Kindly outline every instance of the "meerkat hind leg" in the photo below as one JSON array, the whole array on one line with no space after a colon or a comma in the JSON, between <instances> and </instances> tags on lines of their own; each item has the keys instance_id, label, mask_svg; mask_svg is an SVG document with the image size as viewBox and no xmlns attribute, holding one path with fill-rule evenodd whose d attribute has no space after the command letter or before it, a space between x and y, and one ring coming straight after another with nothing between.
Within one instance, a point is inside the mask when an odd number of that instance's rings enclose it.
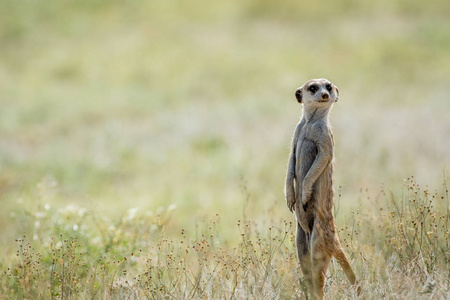
<instances>
[{"instance_id":1,"label":"meerkat hind leg","mask_svg":"<svg viewBox=\"0 0 450 300\"><path fill-rule=\"evenodd\" d=\"M317 250L313 252L311 260L312 262L312 274L314 299L323 299L324 293L324 289L326 273L331 260L331 256L327 252L317 251Z\"/></svg>"},{"instance_id":2,"label":"meerkat hind leg","mask_svg":"<svg viewBox=\"0 0 450 300\"><path fill-rule=\"evenodd\" d=\"M309 293L313 294L312 270L311 262L310 239L310 235L305 232L300 224L297 223L297 232L296 241L299 261L302 272L305 279L307 289Z\"/></svg>"},{"instance_id":3,"label":"meerkat hind leg","mask_svg":"<svg viewBox=\"0 0 450 300\"><path fill-rule=\"evenodd\" d=\"M324 237L323 233L316 225L311 236L311 262L312 268L313 294L313 299L323 299L324 293L325 278L328 267L332 257L329 244Z\"/></svg>"}]
</instances>

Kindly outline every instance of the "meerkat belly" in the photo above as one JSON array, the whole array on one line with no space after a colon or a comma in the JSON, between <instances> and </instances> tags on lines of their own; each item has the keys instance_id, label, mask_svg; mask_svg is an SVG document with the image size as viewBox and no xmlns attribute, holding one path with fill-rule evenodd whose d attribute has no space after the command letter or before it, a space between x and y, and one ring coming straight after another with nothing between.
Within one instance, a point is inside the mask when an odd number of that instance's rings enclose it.
<instances>
[{"instance_id":1,"label":"meerkat belly","mask_svg":"<svg viewBox=\"0 0 450 300\"><path fill-rule=\"evenodd\" d=\"M296 175L297 181L297 201L297 205L302 205L302 201L301 199L303 187L303 181L314 162L317 155L317 148L316 144L312 141L308 139L303 139L300 143L298 148L297 155ZM306 209L306 211L297 209L296 211L297 219L299 223L307 233L311 233L314 222L315 216L315 200L314 191L312 197Z\"/></svg>"},{"instance_id":2,"label":"meerkat belly","mask_svg":"<svg viewBox=\"0 0 450 300\"><path fill-rule=\"evenodd\" d=\"M312 165L313 164L318 152L316 144L310 140L305 138L301 143L297 153L297 159L296 174L298 179L299 185L302 185L304 179Z\"/></svg>"}]
</instances>

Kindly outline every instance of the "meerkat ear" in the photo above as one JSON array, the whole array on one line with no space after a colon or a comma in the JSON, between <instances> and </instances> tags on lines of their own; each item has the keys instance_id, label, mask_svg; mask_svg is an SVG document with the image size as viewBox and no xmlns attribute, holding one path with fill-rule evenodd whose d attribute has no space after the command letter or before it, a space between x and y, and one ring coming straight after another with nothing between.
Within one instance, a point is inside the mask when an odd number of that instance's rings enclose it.
<instances>
[{"instance_id":1,"label":"meerkat ear","mask_svg":"<svg viewBox=\"0 0 450 300\"><path fill-rule=\"evenodd\" d=\"M339 88L338 90L337 86L334 85L334 86L336 90L336 98L335 102L337 102L339 98Z\"/></svg>"},{"instance_id":2,"label":"meerkat ear","mask_svg":"<svg viewBox=\"0 0 450 300\"><path fill-rule=\"evenodd\" d=\"M296 98L299 103L302 103L302 87L301 87L297 89L295 93Z\"/></svg>"}]
</instances>

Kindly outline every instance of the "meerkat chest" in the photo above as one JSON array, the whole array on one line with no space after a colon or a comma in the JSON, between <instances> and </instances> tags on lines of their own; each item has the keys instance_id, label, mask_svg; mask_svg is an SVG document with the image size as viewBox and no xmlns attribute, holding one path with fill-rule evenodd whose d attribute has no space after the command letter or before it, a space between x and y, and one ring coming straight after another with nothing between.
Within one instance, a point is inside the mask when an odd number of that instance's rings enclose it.
<instances>
[{"instance_id":1,"label":"meerkat chest","mask_svg":"<svg viewBox=\"0 0 450 300\"><path fill-rule=\"evenodd\" d=\"M299 138L297 144L296 153L297 163L299 166L304 165L302 166L310 165L314 160L317 155L318 151L317 142L317 135L315 134L313 129L308 126L305 126L300 133Z\"/></svg>"}]
</instances>

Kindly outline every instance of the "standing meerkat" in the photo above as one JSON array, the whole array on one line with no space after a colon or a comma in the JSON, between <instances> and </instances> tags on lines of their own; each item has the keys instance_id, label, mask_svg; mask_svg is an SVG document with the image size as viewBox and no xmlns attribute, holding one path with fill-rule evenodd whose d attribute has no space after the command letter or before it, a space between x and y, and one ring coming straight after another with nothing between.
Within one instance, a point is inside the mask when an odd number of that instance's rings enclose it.
<instances>
[{"instance_id":1,"label":"standing meerkat","mask_svg":"<svg viewBox=\"0 0 450 300\"><path fill-rule=\"evenodd\" d=\"M297 233L296 242L301 269L306 280L307 288L314 298L322 299L324 294L325 275L330 261L333 256L337 259L351 284L357 285L356 277L340 243L335 224L333 213L334 200L333 181L333 151L334 143L333 136L328 120L329 112L334 102L338 100L339 92L336 86L326 79L314 79L308 81L301 87L297 89L295 94L298 102L303 104L303 115L295 130L292 141L292 151L290 155L287 172L285 191L287 205L291 212L294 211L297 221Z\"/></svg>"}]
</instances>

